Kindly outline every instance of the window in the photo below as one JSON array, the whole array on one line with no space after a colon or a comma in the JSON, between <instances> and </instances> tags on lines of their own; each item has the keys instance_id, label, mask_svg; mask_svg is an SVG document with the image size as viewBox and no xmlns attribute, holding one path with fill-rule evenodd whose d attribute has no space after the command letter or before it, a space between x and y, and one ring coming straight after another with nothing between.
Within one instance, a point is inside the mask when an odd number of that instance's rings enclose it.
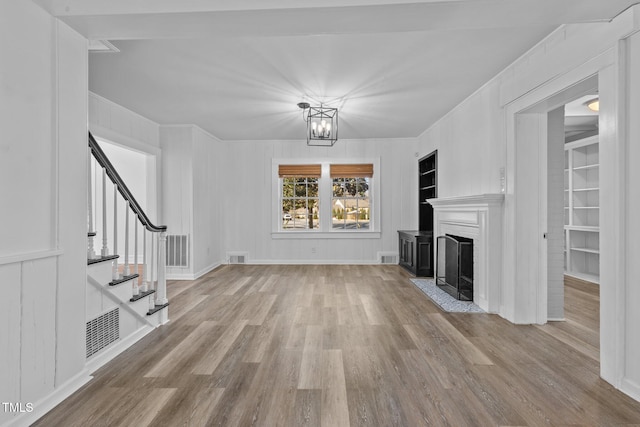
<instances>
[{"instance_id":1,"label":"window","mask_svg":"<svg viewBox=\"0 0 640 427\"><path fill-rule=\"evenodd\" d=\"M293 235L297 232L316 236L320 233L328 237L345 236L352 232L359 234L380 230L375 226L376 210L374 192L375 188L374 177L374 163L348 163L326 162L299 164L284 164L274 161L274 171L277 170L277 195L277 211L274 232ZM369 237L375 237L370 232Z\"/></svg>"},{"instance_id":2,"label":"window","mask_svg":"<svg viewBox=\"0 0 640 427\"><path fill-rule=\"evenodd\" d=\"M319 205L318 178L310 177L283 177L282 191L283 193L282 202L283 222L282 229L315 229L319 228Z\"/></svg>"},{"instance_id":3,"label":"window","mask_svg":"<svg viewBox=\"0 0 640 427\"><path fill-rule=\"evenodd\" d=\"M332 181L332 229L343 229L356 230L363 229L368 230L370 222L370 200L369 195L370 179L373 175L373 164L332 164L330 168L330 174Z\"/></svg>"},{"instance_id":4,"label":"window","mask_svg":"<svg viewBox=\"0 0 640 427\"><path fill-rule=\"evenodd\" d=\"M319 179L321 175L321 165L279 165L279 174L282 184L281 188L282 226L282 230L292 230L317 229L320 227L319 218Z\"/></svg>"}]
</instances>

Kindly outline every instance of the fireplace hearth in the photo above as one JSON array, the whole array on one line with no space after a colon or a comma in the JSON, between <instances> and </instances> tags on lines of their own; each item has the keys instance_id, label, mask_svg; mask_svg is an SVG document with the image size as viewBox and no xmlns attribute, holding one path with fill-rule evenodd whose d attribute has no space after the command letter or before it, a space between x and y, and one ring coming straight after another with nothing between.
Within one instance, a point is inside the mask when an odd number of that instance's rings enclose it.
<instances>
[{"instance_id":1,"label":"fireplace hearth","mask_svg":"<svg viewBox=\"0 0 640 427\"><path fill-rule=\"evenodd\" d=\"M474 262L473 255L473 239L449 234L445 234L437 237L437 244L436 285L451 295L459 300L468 301L473 301L473 266Z\"/></svg>"}]
</instances>

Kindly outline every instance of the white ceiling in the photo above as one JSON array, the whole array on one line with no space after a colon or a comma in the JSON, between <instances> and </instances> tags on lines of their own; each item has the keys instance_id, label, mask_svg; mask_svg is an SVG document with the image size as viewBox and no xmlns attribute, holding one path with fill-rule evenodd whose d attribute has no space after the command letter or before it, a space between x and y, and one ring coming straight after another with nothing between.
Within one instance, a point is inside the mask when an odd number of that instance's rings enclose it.
<instances>
[{"instance_id":1,"label":"white ceiling","mask_svg":"<svg viewBox=\"0 0 640 427\"><path fill-rule=\"evenodd\" d=\"M579 98L565 105L565 137L568 142L581 135L597 133L599 124L599 113L591 110L586 105L594 99L598 98L598 95L594 93Z\"/></svg>"},{"instance_id":2,"label":"white ceiling","mask_svg":"<svg viewBox=\"0 0 640 427\"><path fill-rule=\"evenodd\" d=\"M357 0L326 0L321 3L308 0L34 0L90 39L110 40L121 52L89 54L89 84L92 91L162 124L195 124L223 140L281 140L304 139L304 127L297 103L304 100L313 104L324 102L340 106L340 138L415 137L562 23L607 21L635 2L631 0Z\"/></svg>"}]
</instances>

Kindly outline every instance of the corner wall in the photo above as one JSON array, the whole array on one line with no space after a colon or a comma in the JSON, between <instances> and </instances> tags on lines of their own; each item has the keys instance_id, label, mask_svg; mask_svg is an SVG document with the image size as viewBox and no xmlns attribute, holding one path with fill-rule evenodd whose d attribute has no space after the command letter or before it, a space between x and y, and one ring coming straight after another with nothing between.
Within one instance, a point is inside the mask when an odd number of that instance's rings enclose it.
<instances>
[{"instance_id":1,"label":"corner wall","mask_svg":"<svg viewBox=\"0 0 640 427\"><path fill-rule=\"evenodd\" d=\"M84 38L31 2L22 0L6 0L0 3L0 154L0 219L0 291L3 295L0 313L0 401L18 404L24 409L29 402L33 411L0 411L0 425L27 425L90 378L85 370L85 331L84 318L86 271L86 241L87 75L87 44Z\"/></svg>"},{"instance_id":2,"label":"corner wall","mask_svg":"<svg viewBox=\"0 0 640 427\"><path fill-rule=\"evenodd\" d=\"M163 203L162 207L163 221L168 226L168 234L189 235L189 267L167 267L168 279L194 279L217 267L223 261L221 231L226 226L222 211L223 199L227 196L223 192L235 178L222 173L223 165L229 161L224 155L224 144L198 127L190 125L161 126L160 138L163 154L162 173Z\"/></svg>"}]
</instances>

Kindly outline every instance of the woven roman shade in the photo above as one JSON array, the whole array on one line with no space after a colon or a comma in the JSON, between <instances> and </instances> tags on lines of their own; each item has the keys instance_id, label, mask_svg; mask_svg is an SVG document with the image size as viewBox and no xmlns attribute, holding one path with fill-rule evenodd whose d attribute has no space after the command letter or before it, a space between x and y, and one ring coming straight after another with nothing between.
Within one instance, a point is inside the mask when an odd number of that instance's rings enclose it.
<instances>
[{"instance_id":1,"label":"woven roman shade","mask_svg":"<svg viewBox=\"0 0 640 427\"><path fill-rule=\"evenodd\" d=\"M330 174L331 178L340 178L363 177L373 177L373 164L330 164Z\"/></svg>"},{"instance_id":2,"label":"woven roman shade","mask_svg":"<svg viewBox=\"0 0 640 427\"><path fill-rule=\"evenodd\" d=\"M295 165L279 165L279 178L292 177L311 177L320 178L321 174L321 164L312 164L306 165L299 164Z\"/></svg>"}]
</instances>

